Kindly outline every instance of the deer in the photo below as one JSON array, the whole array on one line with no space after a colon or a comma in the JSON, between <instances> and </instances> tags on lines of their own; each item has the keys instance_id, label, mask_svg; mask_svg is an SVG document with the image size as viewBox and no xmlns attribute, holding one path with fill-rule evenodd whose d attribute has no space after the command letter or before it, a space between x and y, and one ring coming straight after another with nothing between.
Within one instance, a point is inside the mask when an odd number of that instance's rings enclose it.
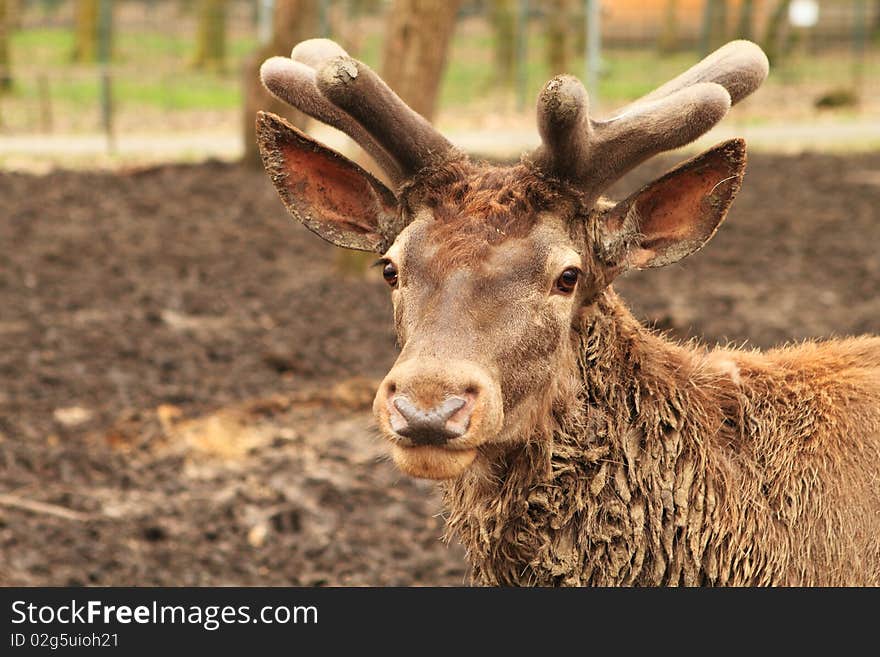
<instances>
[{"instance_id":1,"label":"deer","mask_svg":"<svg viewBox=\"0 0 880 657\"><path fill-rule=\"evenodd\" d=\"M701 249L717 231L742 184L746 166L745 140L729 139L686 161L619 201L603 196L612 183L655 154L690 144L719 122L732 106L756 90L769 73L768 59L756 44L733 40L677 77L604 119L591 117L587 91L573 75L557 75L541 89L536 108L540 145L512 165L497 165L473 159L452 144L392 91L375 72L328 39L311 39L262 64L261 79L269 92L315 119L345 132L372 157L388 184L272 113L257 114L257 136L265 168L289 213L318 236L339 247L375 252L391 296L399 356L377 390L372 412L395 465L408 476L440 480L446 509L446 539L462 541L477 586L812 586L880 584L880 337L861 336L791 344L764 351L678 342L640 323L612 288L623 273L669 265Z\"/></svg>"}]
</instances>

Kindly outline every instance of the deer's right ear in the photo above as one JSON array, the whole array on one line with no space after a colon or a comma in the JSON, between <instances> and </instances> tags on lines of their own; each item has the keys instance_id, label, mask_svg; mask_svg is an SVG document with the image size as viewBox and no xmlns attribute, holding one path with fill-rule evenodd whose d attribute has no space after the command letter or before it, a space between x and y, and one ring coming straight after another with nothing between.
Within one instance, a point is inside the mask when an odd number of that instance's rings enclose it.
<instances>
[{"instance_id":1,"label":"deer's right ear","mask_svg":"<svg viewBox=\"0 0 880 657\"><path fill-rule=\"evenodd\" d=\"M598 226L601 235L596 242L600 256L607 265L612 276L627 269L639 269L664 266L678 261L701 248L716 232L741 185L746 163L745 141L732 138L685 162L602 213Z\"/></svg>"},{"instance_id":2,"label":"deer's right ear","mask_svg":"<svg viewBox=\"0 0 880 657\"><path fill-rule=\"evenodd\" d=\"M267 112L258 112L256 133L264 165L288 211L309 229L330 243L341 247L365 251L384 252L396 236L390 233L398 218L397 202L393 193L378 180L349 159L317 142L289 124L282 118Z\"/></svg>"}]
</instances>

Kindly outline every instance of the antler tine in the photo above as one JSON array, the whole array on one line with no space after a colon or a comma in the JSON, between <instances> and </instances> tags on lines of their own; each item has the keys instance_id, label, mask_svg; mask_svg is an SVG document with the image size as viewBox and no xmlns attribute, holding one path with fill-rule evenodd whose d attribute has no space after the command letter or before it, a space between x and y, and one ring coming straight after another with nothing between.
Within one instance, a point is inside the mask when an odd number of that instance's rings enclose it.
<instances>
[{"instance_id":1,"label":"antler tine","mask_svg":"<svg viewBox=\"0 0 880 657\"><path fill-rule=\"evenodd\" d=\"M735 41L724 46L678 77L624 108L611 119L597 121L589 118L587 93L580 81L570 76L560 76L550 81L541 92L538 102L538 125L543 143L530 158L540 169L576 184L593 201L615 180L653 155L685 145L708 131L725 116L731 105L754 91L766 77L768 70L767 58L758 46L748 41Z\"/></svg>"},{"instance_id":2,"label":"antler tine","mask_svg":"<svg viewBox=\"0 0 880 657\"><path fill-rule=\"evenodd\" d=\"M295 107L306 114L347 134L357 143L363 147L396 185L405 177L399 165L360 124L325 98L318 89L316 82L316 69L332 58L347 55L344 49L328 39L312 39L300 43L293 50L290 57L272 57L264 62L260 71L263 84L271 93L284 102Z\"/></svg>"},{"instance_id":3,"label":"antler tine","mask_svg":"<svg viewBox=\"0 0 880 657\"><path fill-rule=\"evenodd\" d=\"M734 40L723 46L680 75L633 103L650 102L667 96L681 89L703 82L714 82L724 87L730 95L732 104L735 104L756 90L767 77L769 70L769 61L760 47L754 43L746 40Z\"/></svg>"},{"instance_id":4,"label":"antler tine","mask_svg":"<svg viewBox=\"0 0 880 657\"><path fill-rule=\"evenodd\" d=\"M725 116L731 107L731 98L726 89L718 84L709 82L696 84L676 91L658 100L631 105L625 112L610 120L592 122L594 138L592 150L582 180L582 187L593 196L597 196L617 179L655 154L685 146L707 132Z\"/></svg>"},{"instance_id":5,"label":"antler tine","mask_svg":"<svg viewBox=\"0 0 880 657\"><path fill-rule=\"evenodd\" d=\"M539 133L543 143L530 158L542 170L556 176L580 181L586 176L590 155L593 129L589 114L589 104L587 91L579 80L569 75L560 75L548 82L539 95L537 106L537 120Z\"/></svg>"},{"instance_id":6,"label":"antler tine","mask_svg":"<svg viewBox=\"0 0 880 657\"><path fill-rule=\"evenodd\" d=\"M290 58L274 57L266 61L261 69L261 77L267 89L282 100L321 121L342 130L368 151L394 182L398 184L427 165L445 159L454 150L451 144L431 126L429 122L411 109L366 65L352 58L336 43L327 39L311 39L298 44L293 50Z\"/></svg>"},{"instance_id":7,"label":"antler tine","mask_svg":"<svg viewBox=\"0 0 880 657\"><path fill-rule=\"evenodd\" d=\"M327 99L345 111L366 128L400 165L405 175L411 176L426 166L440 162L457 152L453 145L434 129L428 121L413 110L382 81L380 77L365 64L346 56L340 56L327 63L318 73L317 84L319 89Z\"/></svg>"}]
</instances>

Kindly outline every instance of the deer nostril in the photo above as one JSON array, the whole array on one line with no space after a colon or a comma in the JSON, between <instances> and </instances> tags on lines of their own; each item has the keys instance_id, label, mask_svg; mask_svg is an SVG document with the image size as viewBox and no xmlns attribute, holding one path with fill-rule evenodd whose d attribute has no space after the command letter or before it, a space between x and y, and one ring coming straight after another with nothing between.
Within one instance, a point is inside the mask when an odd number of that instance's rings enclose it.
<instances>
[{"instance_id":1,"label":"deer nostril","mask_svg":"<svg viewBox=\"0 0 880 657\"><path fill-rule=\"evenodd\" d=\"M460 437L466 433L469 416L462 421L450 422L453 417L465 408L468 403L467 399L456 396L446 398L443 402L433 408L427 409L420 408L404 395L396 395L391 400L393 406L399 414L399 418L392 414L391 421L392 429L398 434L409 438L416 444L442 444L454 438Z\"/></svg>"},{"instance_id":2,"label":"deer nostril","mask_svg":"<svg viewBox=\"0 0 880 657\"><path fill-rule=\"evenodd\" d=\"M466 404L466 400L459 397L450 397L443 401L434 411L444 422L446 421Z\"/></svg>"}]
</instances>

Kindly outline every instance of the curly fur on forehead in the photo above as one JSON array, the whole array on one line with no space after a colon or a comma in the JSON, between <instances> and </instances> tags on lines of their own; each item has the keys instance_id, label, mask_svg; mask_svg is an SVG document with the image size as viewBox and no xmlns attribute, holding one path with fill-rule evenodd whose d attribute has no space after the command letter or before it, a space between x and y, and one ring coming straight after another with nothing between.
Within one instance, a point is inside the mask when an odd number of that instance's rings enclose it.
<instances>
[{"instance_id":1,"label":"curly fur on forehead","mask_svg":"<svg viewBox=\"0 0 880 657\"><path fill-rule=\"evenodd\" d=\"M499 166L462 159L425 169L403 187L400 193L402 211L413 217L422 207L432 210L434 220L429 233L431 239L442 247L443 260L449 263L472 263L484 257L487 250L509 238L523 237L529 234L538 222L541 213L552 212L564 220L571 222L577 217L584 218L589 210L582 205L582 195L562 182L548 177L528 163L521 163L511 166Z\"/></svg>"}]
</instances>

